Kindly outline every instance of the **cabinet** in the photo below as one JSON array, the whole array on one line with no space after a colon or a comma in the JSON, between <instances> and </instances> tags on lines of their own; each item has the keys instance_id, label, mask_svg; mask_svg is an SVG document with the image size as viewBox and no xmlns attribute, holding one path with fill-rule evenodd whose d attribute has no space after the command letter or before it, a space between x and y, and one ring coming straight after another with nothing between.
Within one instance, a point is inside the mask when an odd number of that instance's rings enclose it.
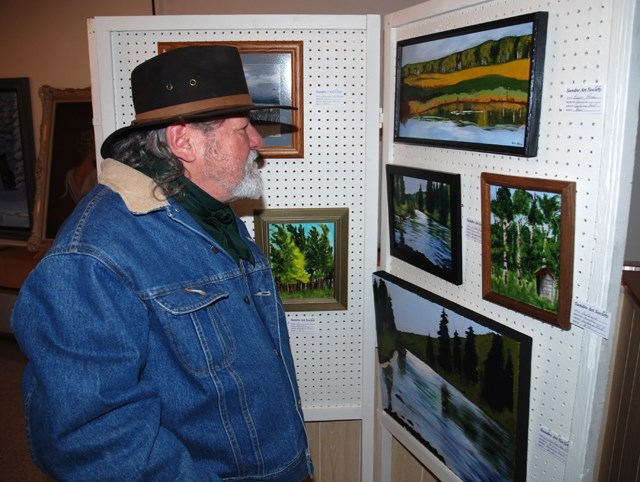
<instances>
[{"instance_id":1,"label":"cabinet","mask_svg":"<svg viewBox=\"0 0 640 482\"><path fill-rule=\"evenodd\" d=\"M19 247L8 247L0 250L0 335L11 334L9 319L10 313L17 294L22 283L29 273L36 265L38 261L38 256L25 248Z\"/></svg>"}]
</instances>

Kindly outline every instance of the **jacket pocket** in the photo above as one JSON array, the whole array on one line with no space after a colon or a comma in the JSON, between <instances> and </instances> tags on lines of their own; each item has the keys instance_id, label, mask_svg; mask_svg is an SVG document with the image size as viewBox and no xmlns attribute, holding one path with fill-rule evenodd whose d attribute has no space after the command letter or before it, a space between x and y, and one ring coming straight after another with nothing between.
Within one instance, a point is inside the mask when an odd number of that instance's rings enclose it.
<instances>
[{"instance_id":1,"label":"jacket pocket","mask_svg":"<svg viewBox=\"0 0 640 482\"><path fill-rule=\"evenodd\" d=\"M203 376L214 370L227 366L233 361L236 351L235 339L225 319L219 311L219 304L229 297L229 293L220 289L219 285L210 283L186 286L157 295L151 299L157 312L163 329L176 356L186 369Z\"/></svg>"}]
</instances>

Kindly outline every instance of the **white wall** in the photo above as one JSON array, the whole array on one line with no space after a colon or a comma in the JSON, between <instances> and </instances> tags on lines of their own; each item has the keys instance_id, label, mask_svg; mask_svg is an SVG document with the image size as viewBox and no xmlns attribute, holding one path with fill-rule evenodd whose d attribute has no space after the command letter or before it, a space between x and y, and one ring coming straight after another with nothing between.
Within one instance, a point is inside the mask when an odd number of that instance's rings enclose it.
<instances>
[{"instance_id":1,"label":"white wall","mask_svg":"<svg viewBox=\"0 0 640 482\"><path fill-rule=\"evenodd\" d=\"M617 329L616 316L631 194L631 180L635 157L640 83L640 35L637 0L559 0L552 2L524 2L520 0L432 0L385 17L384 78L383 82L385 122L382 156L385 163L461 174L464 283L458 287L389 255L388 226L382 223L381 262L385 270L463 307L533 338L528 442L527 481L594 481L602 418L614 339ZM395 42L542 10L549 13L543 80L538 154L532 158L404 144L393 140ZM508 307L483 299L482 243L466 229L482 219L479 176L484 172L513 176L576 182L576 188L572 298L609 316L610 330L603 334L579 326L573 318L571 330L565 331ZM603 106L595 113L573 113L564 103L569 87L604 86ZM558 458L536 444L544 427L568 442L567 458ZM432 467L439 467L426 451L414 452ZM638 215L631 213L633 225Z\"/></svg>"}]
</instances>

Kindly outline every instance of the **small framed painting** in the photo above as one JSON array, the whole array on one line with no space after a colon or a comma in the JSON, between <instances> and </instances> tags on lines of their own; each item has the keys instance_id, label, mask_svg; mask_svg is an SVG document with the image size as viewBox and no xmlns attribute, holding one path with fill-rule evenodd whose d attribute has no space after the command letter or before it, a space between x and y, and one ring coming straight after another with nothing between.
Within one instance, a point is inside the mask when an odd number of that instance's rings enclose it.
<instances>
[{"instance_id":1,"label":"small framed painting","mask_svg":"<svg viewBox=\"0 0 640 482\"><path fill-rule=\"evenodd\" d=\"M293 107L256 110L251 115L252 122L264 140L264 145L259 151L264 158L304 158L303 139L303 62L302 41L232 41L218 42L200 41L198 42L158 42L158 53L177 48L192 45L210 45L221 44L235 46L240 53L250 94L255 104L275 104Z\"/></svg>"},{"instance_id":2,"label":"small framed painting","mask_svg":"<svg viewBox=\"0 0 640 482\"><path fill-rule=\"evenodd\" d=\"M457 285L462 284L461 212L460 193L460 175L388 164L386 165L390 247L390 254L406 262Z\"/></svg>"},{"instance_id":3,"label":"small framed painting","mask_svg":"<svg viewBox=\"0 0 640 482\"><path fill-rule=\"evenodd\" d=\"M400 41L397 45L394 141L443 147L501 153L529 157L537 156L539 121L548 12L538 12Z\"/></svg>"},{"instance_id":4,"label":"small framed painting","mask_svg":"<svg viewBox=\"0 0 640 482\"><path fill-rule=\"evenodd\" d=\"M570 316L572 300L575 207L575 182L528 178L486 173L481 173L482 240L482 292L485 299L559 327L566 330L570 329Z\"/></svg>"},{"instance_id":5,"label":"small framed painting","mask_svg":"<svg viewBox=\"0 0 640 482\"><path fill-rule=\"evenodd\" d=\"M282 299L285 311L305 311L346 310L348 306L348 208L308 208L306 209L269 209L258 212L254 217L256 242L270 259L274 277Z\"/></svg>"}]
</instances>

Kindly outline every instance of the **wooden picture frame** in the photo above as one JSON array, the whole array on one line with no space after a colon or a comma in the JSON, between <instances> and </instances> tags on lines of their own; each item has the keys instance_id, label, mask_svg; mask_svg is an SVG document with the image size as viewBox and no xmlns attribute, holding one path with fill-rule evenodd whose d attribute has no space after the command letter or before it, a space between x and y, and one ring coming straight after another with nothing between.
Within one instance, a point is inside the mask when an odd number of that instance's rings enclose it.
<instances>
[{"instance_id":1,"label":"wooden picture frame","mask_svg":"<svg viewBox=\"0 0 640 482\"><path fill-rule=\"evenodd\" d=\"M481 173L482 240L482 291L484 299L536 318L565 330L569 330L572 299L575 214L575 183L570 181L527 178L488 173Z\"/></svg>"},{"instance_id":2,"label":"wooden picture frame","mask_svg":"<svg viewBox=\"0 0 640 482\"><path fill-rule=\"evenodd\" d=\"M306 208L304 209L269 209L257 212L254 216L255 236L256 241L270 260L283 303L285 311L319 311L346 310L348 306L348 242L349 230L348 221L349 213L348 208Z\"/></svg>"},{"instance_id":3,"label":"wooden picture frame","mask_svg":"<svg viewBox=\"0 0 640 482\"><path fill-rule=\"evenodd\" d=\"M34 190L34 174L35 154L30 89L30 82L28 78L2 78L0 82L0 245L25 245L30 235L32 227L32 213Z\"/></svg>"},{"instance_id":4,"label":"wooden picture frame","mask_svg":"<svg viewBox=\"0 0 640 482\"><path fill-rule=\"evenodd\" d=\"M408 263L457 285L462 284L462 260L460 175L430 170L386 164L388 215L390 246L390 254Z\"/></svg>"},{"instance_id":5,"label":"wooden picture frame","mask_svg":"<svg viewBox=\"0 0 640 482\"><path fill-rule=\"evenodd\" d=\"M35 169L36 189L34 208L34 227L28 243L28 249L32 251L42 251L48 249L63 222L73 210L81 197L97 184L95 139L94 135L91 94L90 88L68 88L60 89L45 85L39 89L39 95L42 101L43 113L40 134L40 149Z\"/></svg>"},{"instance_id":6,"label":"wooden picture frame","mask_svg":"<svg viewBox=\"0 0 640 482\"><path fill-rule=\"evenodd\" d=\"M222 42L196 41L193 42L158 42L158 52L160 53L176 48L192 45L214 45L219 44L235 46L240 52L250 94L256 104L279 104L293 107L293 109L268 109L251 112L252 122L263 138L265 144L259 151L264 158L304 158L303 124L303 41L226 41Z\"/></svg>"},{"instance_id":7,"label":"wooden picture frame","mask_svg":"<svg viewBox=\"0 0 640 482\"><path fill-rule=\"evenodd\" d=\"M412 441L405 446L416 447L413 454L419 459L441 463L461 480L485 480L526 481L532 342L531 337L470 310L384 271L373 273L374 310L377 336L379 379L383 425L399 438Z\"/></svg>"},{"instance_id":8,"label":"wooden picture frame","mask_svg":"<svg viewBox=\"0 0 640 482\"><path fill-rule=\"evenodd\" d=\"M548 12L538 12L399 41L397 45L394 138L398 142L508 154L533 158L537 153L540 110Z\"/></svg>"}]
</instances>

